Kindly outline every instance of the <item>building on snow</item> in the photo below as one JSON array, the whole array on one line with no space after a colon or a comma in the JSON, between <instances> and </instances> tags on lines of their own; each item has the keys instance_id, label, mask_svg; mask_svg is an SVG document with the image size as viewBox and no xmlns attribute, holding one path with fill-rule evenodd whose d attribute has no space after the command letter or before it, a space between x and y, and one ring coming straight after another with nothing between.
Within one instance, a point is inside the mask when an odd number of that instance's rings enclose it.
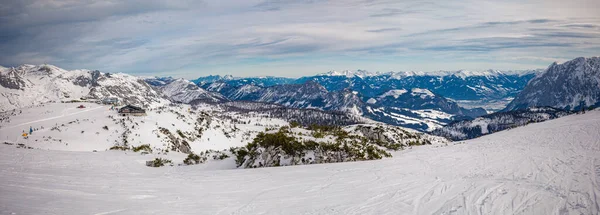
<instances>
[{"instance_id":1,"label":"building on snow","mask_svg":"<svg viewBox=\"0 0 600 215\"><path fill-rule=\"evenodd\" d=\"M139 107L131 105L126 105L118 110L118 113L123 116L131 115L136 116L144 116L146 115L146 111L143 109Z\"/></svg>"}]
</instances>

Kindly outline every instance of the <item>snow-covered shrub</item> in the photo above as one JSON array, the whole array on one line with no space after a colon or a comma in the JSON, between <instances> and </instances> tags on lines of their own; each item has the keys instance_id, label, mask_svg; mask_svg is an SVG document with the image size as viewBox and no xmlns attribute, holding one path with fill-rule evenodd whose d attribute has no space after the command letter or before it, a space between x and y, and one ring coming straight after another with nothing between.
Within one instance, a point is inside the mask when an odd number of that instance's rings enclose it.
<instances>
[{"instance_id":1,"label":"snow-covered shrub","mask_svg":"<svg viewBox=\"0 0 600 215\"><path fill-rule=\"evenodd\" d=\"M196 154L192 153L190 153L187 158L185 158L183 162L187 165L191 165L203 163L206 161L206 157L202 157Z\"/></svg>"},{"instance_id":2,"label":"snow-covered shrub","mask_svg":"<svg viewBox=\"0 0 600 215\"><path fill-rule=\"evenodd\" d=\"M121 151L129 150L129 147L123 146L119 146L117 145L112 147L108 150L123 150Z\"/></svg>"},{"instance_id":3,"label":"snow-covered shrub","mask_svg":"<svg viewBox=\"0 0 600 215\"><path fill-rule=\"evenodd\" d=\"M146 161L146 166L153 167L159 167L163 166L167 164L172 164L172 161L167 159L161 158L155 158L154 160L150 161Z\"/></svg>"},{"instance_id":4,"label":"snow-covered shrub","mask_svg":"<svg viewBox=\"0 0 600 215\"><path fill-rule=\"evenodd\" d=\"M140 151L148 153L152 153L152 150L149 144L143 144L145 145L141 145L136 147L132 147L132 150L135 152L140 152Z\"/></svg>"},{"instance_id":5,"label":"snow-covered shrub","mask_svg":"<svg viewBox=\"0 0 600 215\"><path fill-rule=\"evenodd\" d=\"M221 151L215 151L213 155L212 156L214 160L223 160L227 158L230 158L228 157L230 156L225 153Z\"/></svg>"},{"instance_id":6,"label":"snow-covered shrub","mask_svg":"<svg viewBox=\"0 0 600 215\"><path fill-rule=\"evenodd\" d=\"M384 147L392 144L373 141L367 138L356 135L352 135L338 127L313 127L314 131L322 133L325 136L334 136L331 138L320 141L310 140L302 140L294 135L286 125L275 132L267 133L263 132L259 133L252 142L243 147L229 149L235 157L238 167L250 168L292 165L354 161L380 159L384 157L391 157L391 154L387 152L388 148ZM331 142L332 138L336 141Z\"/></svg>"}]
</instances>

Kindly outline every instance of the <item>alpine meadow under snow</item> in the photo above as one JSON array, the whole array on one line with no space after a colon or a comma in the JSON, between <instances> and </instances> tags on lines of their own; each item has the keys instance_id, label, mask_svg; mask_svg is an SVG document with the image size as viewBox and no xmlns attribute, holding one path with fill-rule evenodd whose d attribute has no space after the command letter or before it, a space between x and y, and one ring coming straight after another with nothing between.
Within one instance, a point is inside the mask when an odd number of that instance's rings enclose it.
<instances>
[{"instance_id":1,"label":"alpine meadow under snow","mask_svg":"<svg viewBox=\"0 0 600 215\"><path fill-rule=\"evenodd\" d=\"M394 152L392 158L367 162L356 162L288 167L238 170L222 170L236 167L232 160L215 160L202 165L147 168L142 166L151 156L132 152L110 151L81 151L77 152L37 149L26 149L4 144L0 145L1 182L0 193L0 213L7 214L203 214L463 214L599 214L600 195L600 111L590 111L580 115L574 115L493 134L469 141L416 147L409 150Z\"/></svg>"}]
</instances>

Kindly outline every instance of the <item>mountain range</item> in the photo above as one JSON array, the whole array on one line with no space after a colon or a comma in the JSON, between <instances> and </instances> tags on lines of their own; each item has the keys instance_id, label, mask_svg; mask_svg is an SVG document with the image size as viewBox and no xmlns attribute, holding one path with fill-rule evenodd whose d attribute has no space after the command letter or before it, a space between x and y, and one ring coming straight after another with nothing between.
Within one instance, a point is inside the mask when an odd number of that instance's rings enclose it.
<instances>
[{"instance_id":1,"label":"mountain range","mask_svg":"<svg viewBox=\"0 0 600 215\"><path fill-rule=\"evenodd\" d=\"M415 88L428 89L437 94L453 100L480 100L501 99L513 97L537 74L544 70L505 71L489 70L476 72L463 70L455 71L439 71L427 73L423 72L371 72L362 70L352 71L333 71L326 73L294 79L278 77L234 77L229 75L225 76L211 76L201 77L192 81L202 87L215 82L225 82L232 86L254 85L264 87L286 84L301 84L307 81L315 81L330 91L337 91L345 89L356 91L367 100L378 96L390 90L405 88Z\"/></svg>"},{"instance_id":2,"label":"mountain range","mask_svg":"<svg viewBox=\"0 0 600 215\"><path fill-rule=\"evenodd\" d=\"M434 130L454 121L471 120L490 113L482 108L466 108L458 104L460 100L477 101L510 100L516 97L503 111L511 111L543 106L572 110L584 107L597 106L600 100L600 61L598 57L580 58L560 64L554 63L545 70L511 71L504 72L491 70L477 72L465 71L424 73L420 72L393 72L383 73L360 70L356 71L330 72L313 76L299 78L265 77L239 78L231 76L210 76L189 80L166 77L143 78L120 73L113 74L90 70L75 70L69 71L50 65L23 65L18 67L0 68L0 87L1 111L30 106L44 103L82 99L101 99L114 96L125 103L149 107L172 102L191 104L211 103L216 104L234 101L273 104L286 108L309 109L338 112L386 123L426 131Z\"/></svg>"}]
</instances>

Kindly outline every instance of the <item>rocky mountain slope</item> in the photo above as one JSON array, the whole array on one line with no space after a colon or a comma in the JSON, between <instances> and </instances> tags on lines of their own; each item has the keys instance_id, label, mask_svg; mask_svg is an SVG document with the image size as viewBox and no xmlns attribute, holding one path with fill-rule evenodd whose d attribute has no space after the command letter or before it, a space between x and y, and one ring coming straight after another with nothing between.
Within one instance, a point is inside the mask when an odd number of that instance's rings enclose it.
<instances>
[{"instance_id":1,"label":"rocky mountain slope","mask_svg":"<svg viewBox=\"0 0 600 215\"><path fill-rule=\"evenodd\" d=\"M150 106L163 104L167 101L141 78L119 73L115 74L103 73L98 71L84 70L75 70L69 71L50 65L23 65L15 68L6 68L0 69L0 111L3 111L37 105L49 102L55 102L85 99L103 99L109 97L119 98L124 103L133 104L143 106Z\"/></svg>"},{"instance_id":2,"label":"rocky mountain slope","mask_svg":"<svg viewBox=\"0 0 600 215\"><path fill-rule=\"evenodd\" d=\"M209 92L199 87L192 82L184 79L160 78L153 78L144 80L156 88L161 94L172 101L182 103L216 103L228 101L225 97L218 93Z\"/></svg>"},{"instance_id":3,"label":"rocky mountain slope","mask_svg":"<svg viewBox=\"0 0 600 215\"><path fill-rule=\"evenodd\" d=\"M600 57L595 57L585 58L581 57L560 64L552 63L545 72L540 74L530 81L527 85L509 105L505 109L506 111L513 110L522 109L530 107L547 106L569 110L578 110L584 107L596 106L600 105Z\"/></svg>"}]
</instances>

